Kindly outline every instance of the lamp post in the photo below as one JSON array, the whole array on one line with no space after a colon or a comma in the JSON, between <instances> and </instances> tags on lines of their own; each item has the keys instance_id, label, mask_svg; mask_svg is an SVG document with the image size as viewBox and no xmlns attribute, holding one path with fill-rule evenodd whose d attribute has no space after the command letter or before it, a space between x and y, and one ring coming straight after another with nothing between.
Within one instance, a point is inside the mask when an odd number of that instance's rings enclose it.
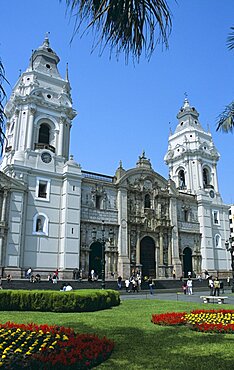
<instances>
[{"instance_id":1,"label":"lamp post","mask_svg":"<svg viewBox=\"0 0 234 370\"><path fill-rule=\"evenodd\" d=\"M94 228L92 232L92 237L93 241L97 241L101 243L102 251L101 268L101 272L102 280L101 285L102 289L105 289L106 282L105 279L105 249L106 241L108 241L111 243L112 243L114 234L112 229L110 229L109 234L109 239L106 239L105 236L105 229L104 220L102 220L102 230L101 228L102 235L101 239L96 239L97 230Z\"/></svg>"},{"instance_id":2,"label":"lamp post","mask_svg":"<svg viewBox=\"0 0 234 370\"><path fill-rule=\"evenodd\" d=\"M102 281L101 285L102 289L105 289L105 234L104 221L102 221Z\"/></svg>"},{"instance_id":3,"label":"lamp post","mask_svg":"<svg viewBox=\"0 0 234 370\"><path fill-rule=\"evenodd\" d=\"M232 237L230 236L229 240L226 240L225 245L226 249L231 253L231 260L232 276L232 287L231 289L233 294L234 292L234 237Z\"/></svg>"}]
</instances>

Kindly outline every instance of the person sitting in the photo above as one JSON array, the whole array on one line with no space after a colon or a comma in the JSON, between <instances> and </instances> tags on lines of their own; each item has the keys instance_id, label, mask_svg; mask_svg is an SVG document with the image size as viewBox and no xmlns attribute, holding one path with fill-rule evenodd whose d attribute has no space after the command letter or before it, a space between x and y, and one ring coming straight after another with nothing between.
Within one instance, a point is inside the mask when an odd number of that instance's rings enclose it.
<instances>
[{"instance_id":1,"label":"person sitting","mask_svg":"<svg viewBox=\"0 0 234 370\"><path fill-rule=\"evenodd\" d=\"M67 292L68 291L72 291L73 289L71 285L69 284L71 283L67 283L65 290Z\"/></svg>"},{"instance_id":2,"label":"person sitting","mask_svg":"<svg viewBox=\"0 0 234 370\"><path fill-rule=\"evenodd\" d=\"M8 283L10 283L12 279L12 276L9 274L8 274L6 279Z\"/></svg>"},{"instance_id":3,"label":"person sitting","mask_svg":"<svg viewBox=\"0 0 234 370\"><path fill-rule=\"evenodd\" d=\"M30 266L26 273L26 276L29 280L31 278L32 270L32 269Z\"/></svg>"},{"instance_id":4,"label":"person sitting","mask_svg":"<svg viewBox=\"0 0 234 370\"><path fill-rule=\"evenodd\" d=\"M35 281L39 283L40 283L41 279L41 277L39 273L38 272L35 276Z\"/></svg>"},{"instance_id":5,"label":"person sitting","mask_svg":"<svg viewBox=\"0 0 234 370\"><path fill-rule=\"evenodd\" d=\"M65 283L64 282L60 288L60 291L65 291L66 289L67 284Z\"/></svg>"}]
</instances>

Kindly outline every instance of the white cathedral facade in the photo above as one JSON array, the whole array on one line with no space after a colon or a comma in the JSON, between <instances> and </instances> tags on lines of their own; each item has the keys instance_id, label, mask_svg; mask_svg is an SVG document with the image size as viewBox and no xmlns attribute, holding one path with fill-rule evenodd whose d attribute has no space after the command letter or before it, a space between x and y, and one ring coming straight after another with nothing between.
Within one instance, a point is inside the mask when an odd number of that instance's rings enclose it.
<instances>
[{"instance_id":1,"label":"white cathedral facade","mask_svg":"<svg viewBox=\"0 0 234 370\"><path fill-rule=\"evenodd\" d=\"M59 58L49 45L49 41L46 37L43 43L33 54L28 68L19 78L5 107L7 119L6 130L6 139L0 170L0 274L10 273L15 277L24 276L24 270L30 267L36 272L46 275L58 268L61 278L70 278L75 267L82 270L83 277L87 277L93 268L100 275L102 262L102 246L105 239L105 263L106 277L121 275L124 279L135 270L141 271L143 276L151 276L155 278L170 278L174 269L177 276L187 275L188 271L199 275L206 269L211 273L227 274L231 270L229 253L225 248L225 242L229 237L228 205L223 204L218 187L218 176L216 166L219 159L219 155L213 143L211 134L203 129L199 121L199 115L195 108L191 107L187 99L177 115L178 123L175 133L169 136L169 144L165 159L169 169L169 180L154 171L144 152L139 158L135 168L125 170L121 163L113 176L109 176L82 170L69 153L69 146L71 125L76 113L72 106L68 73L64 79L60 76L57 66Z\"/></svg>"}]
</instances>

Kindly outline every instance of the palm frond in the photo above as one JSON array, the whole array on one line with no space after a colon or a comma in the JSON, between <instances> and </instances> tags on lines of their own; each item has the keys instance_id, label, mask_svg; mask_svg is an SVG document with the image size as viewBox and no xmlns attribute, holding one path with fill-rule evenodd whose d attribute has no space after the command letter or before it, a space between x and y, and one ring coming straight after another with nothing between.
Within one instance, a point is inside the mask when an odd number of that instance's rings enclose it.
<instances>
[{"instance_id":1,"label":"palm frond","mask_svg":"<svg viewBox=\"0 0 234 370\"><path fill-rule=\"evenodd\" d=\"M234 50L234 27L231 27L231 31L232 30L229 35L227 39L227 43L228 49L232 50L233 48Z\"/></svg>"},{"instance_id":2,"label":"palm frond","mask_svg":"<svg viewBox=\"0 0 234 370\"><path fill-rule=\"evenodd\" d=\"M234 101L228 105L223 112L219 115L217 125L216 131L220 130L226 133L231 132L233 131L234 127Z\"/></svg>"},{"instance_id":3,"label":"palm frond","mask_svg":"<svg viewBox=\"0 0 234 370\"><path fill-rule=\"evenodd\" d=\"M93 29L95 36L95 47L99 45L102 51L108 44L112 53L115 50L117 56L122 52L124 52L127 60L130 54L138 61L144 49L147 58L150 58L157 44L160 43L168 48L168 38L170 34L172 26L171 13L166 0L73 0L65 0L67 11L74 20L74 28L72 38L79 32L81 25L86 24L85 30Z\"/></svg>"},{"instance_id":4,"label":"palm frond","mask_svg":"<svg viewBox=\"0 0 234 370\"><path fill-rule=\"evenodd\" d=\"M4 81L6 81L5 76L5 72L3 64L0 58L0 156L2 155L3 147L5 139L4 128L5 130L5 115L4 111L3 102L6 97L6 94L4 89L3 86Z\"/></svg>"}]
</instances>

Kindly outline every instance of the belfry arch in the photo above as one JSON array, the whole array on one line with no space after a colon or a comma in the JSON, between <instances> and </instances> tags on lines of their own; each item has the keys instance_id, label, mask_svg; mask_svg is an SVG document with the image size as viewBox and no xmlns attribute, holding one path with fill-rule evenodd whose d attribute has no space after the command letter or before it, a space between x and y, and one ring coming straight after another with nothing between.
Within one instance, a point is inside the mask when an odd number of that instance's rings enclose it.
<instances>
[{"instance_id":1,"label":"belfry arch","mask_svg":"<svg viewBox=\"0 0 234 370\"><path fill-rule=\"evenodd\" d=\"M156 265L155 248L155 244L154 239L148 236L146 236L141 240L140 245L140 263L142 266L142 275L143 277L147 276L147 277L151 276L152 278L156 277Z\"/></svg>"}]
</instances>

